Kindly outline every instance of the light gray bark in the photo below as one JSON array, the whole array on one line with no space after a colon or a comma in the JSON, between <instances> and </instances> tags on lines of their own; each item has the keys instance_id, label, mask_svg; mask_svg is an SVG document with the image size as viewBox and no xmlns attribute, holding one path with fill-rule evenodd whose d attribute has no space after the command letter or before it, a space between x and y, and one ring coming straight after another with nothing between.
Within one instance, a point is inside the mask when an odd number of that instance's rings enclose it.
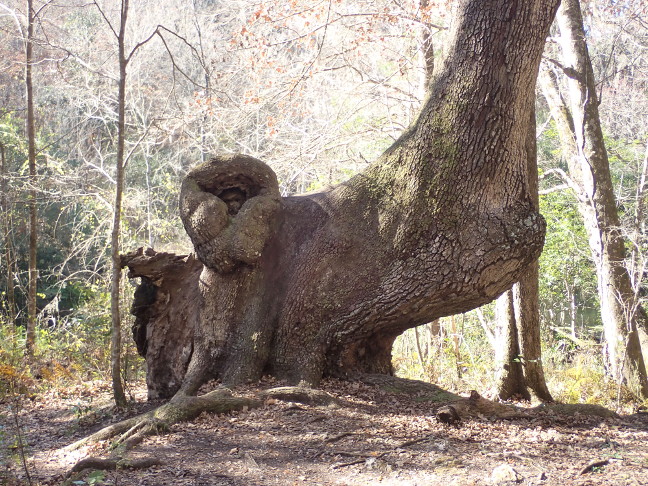
<instances>
[{"instance_id":1,"label":"light gray bark","mask_svg":"<svg viewBox=\"0 0 648 486\"><path fill-rule=\"evenodd\" d=\"M578 199L578 208L583 218L592 256L596 267L602 321L604 326L606 358L609 372L620 382L625 382L635 394L648 398L648 381L637 326L645 327L646 314L637 302L625 264L625 242L621 232L607 154L600 122L594 76L587 48L579 0L563 0L557 16L557 21L560 28L560 43L562 56L561 69L566 78L567 101L561 96L555 74L546 69L541 78L542 87L557 125L563 151L569 167L569 183Z\"/></svg>"}]
</instances>

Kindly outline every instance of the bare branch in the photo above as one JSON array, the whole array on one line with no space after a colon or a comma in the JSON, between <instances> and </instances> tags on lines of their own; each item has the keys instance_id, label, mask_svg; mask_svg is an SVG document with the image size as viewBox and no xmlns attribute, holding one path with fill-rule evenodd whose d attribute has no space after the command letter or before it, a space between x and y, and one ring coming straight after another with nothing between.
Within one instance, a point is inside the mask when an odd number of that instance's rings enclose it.
<instances>
[{"instance_id":1,"label":"bare branch","mask_svg":"<svg viewBox=\"0 0 648 486\"><path fill-rule=\"evenodd\" d=\"M567 76L580 82L584 82L582 76L573 68L565 66L558 61L552 58L546 57L542 58L546 60L552 64L557 67Z\"/></svg>"},{"instance_id":2,"label":"bare branch","mask_svg":"<svg viewBox=\"0 0 648 486\"><path fill-rule=\"evenodd\" d=\"M138 49L146 44L157 34L159 34L159 30L160 26L158 25L152 33L144 40L140 42L135 45L127 56L126 59L126 63L129 63L132 57L137 51Z\"/></svg>"},{"instance_id":3,"label":"bare branch","mask_svg":"<svg viewBox=\"0 0 648 486\"><path fill-rule=\"evenodd\" d=\"M580 186L572 179L569 176L566 172L559 168L554 168L544 172L543 174L539 175L539 180L543 180L548 177L552 175L558 176L564 183L564 187L572 189L576 197L581 203L586 204L590 204L589 199L586 194ZM543 190L539 193L542 194Z\"/></svg>"},{"instance_id":4,"label":"bare branch","mask_svg":"<svg viewBox=\"0 0 648 486\"><path fill-rule=\"evenodd\" d=\"M118 39L119 35L106 15L102 9L99 5L96 0L93 3L99 11L104 20L107 24L113 33L116 39Z\"/></svg>"},{"instance_id":5,"label":"bare branch","mask_svg":"<svg viewBox=\"0 0 648 486\"><path fill-rule=\"evenodd\" d=\"M144 132L130 150L126 156L124 160L124 167L126 167L127 166L130 159L134 152L139 146L144 139L148 134L153 124L154 123L150 123Z\"/></svg>"},{"instance_id":6,"label":"bare branch","mask_svg":"<svg viewBox=\"0 0 648 486\"><path fill-rule=\"evenodd\" d=\"M566 184L562 184L549 188L550 189L539 190L538 193L540 195L547 195L555 192L559 192L570 188L570 186Z\"/></svg>"}]
</instances>

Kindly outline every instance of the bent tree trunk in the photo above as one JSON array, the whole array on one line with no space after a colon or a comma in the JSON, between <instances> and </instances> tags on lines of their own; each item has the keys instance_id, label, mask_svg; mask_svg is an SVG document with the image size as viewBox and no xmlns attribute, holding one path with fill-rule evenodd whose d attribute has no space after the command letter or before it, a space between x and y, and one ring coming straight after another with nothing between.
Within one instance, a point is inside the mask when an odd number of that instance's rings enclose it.
<instances>
[{"instance_id":1,"label":"bent tree trunk","mask_svg":"<svg viewBox=\"0 0 648 486\"><path fill-rule=\"evenodd\" d=\"M403 331L442 316L459 313L491 301L514 283L542 249L545 226L529 195L525 146L529 115L533 107L535 80L544 42L558 2L554 0L515 2L504 0L467 0L462 3L447 59L430 86L430 94L417 121L368 170L327 191L281 199L275 175L264 163L244 155L218 157L193 169L181 185L180 214L203 267L198 276L187 270L188 281L172 286L163 271L150 298L151 316L145 336L155 335L155 316L169 316L163 301L173 301L173 294L195 285L201 298L184 309L192 316L192 304L198 306L190 358L179 393L193 394L204 380L214 376L228 383L257 379L265 371L293 383L316 384L324 374L343 376L358 372L390 373L392 341ZM132 264L131 275L144 275ZM181 347L175 342L166 348Z\"/></svg>"}]
</instances>

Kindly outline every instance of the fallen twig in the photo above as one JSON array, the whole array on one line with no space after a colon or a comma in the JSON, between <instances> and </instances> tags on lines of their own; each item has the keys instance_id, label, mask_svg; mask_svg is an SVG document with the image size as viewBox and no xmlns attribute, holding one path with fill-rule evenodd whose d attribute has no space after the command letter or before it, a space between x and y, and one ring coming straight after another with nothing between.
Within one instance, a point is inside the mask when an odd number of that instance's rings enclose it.
<instances>
[{"instance_id":1,"label":"fallen twig","mask_svg":"<svg viewBox=\"0 0 648 486\"><path fill-rule=\"evenodd\" d=\"M609 464L609 459L604 459L606 460L602 460L592 461L579 472L579 475L583 475L587 473L592 472L595 468L604 466L608 464Z\"/></svg>"},{"instance_id":2,"label":"fallen twig","mask_svg":"<svg viewBox=\"0 0 648 486\"><path fill-rule=\"evenodd\" d=\"M435 436L431 434L424 437L407 441L396 446L395 449L398 449L408 447L429 440Z\"/></svg>"},{"instance_id":3,"label":"fallen twig","mask_svg":"<svg viewBox=\"0 0 648 486\"><path fill-rule=\"evenodd\" d=\"M337 469L354 465L359 464L366 462L366 459L359 459L350 462L332 465L332 469Z\"/></svg>"},{"instance_id":4,"label":"fallen twig","mask_svg":"<svg viewBox=\"0 0 648 486\"><path fill-rule=\"evenodd\" d=\"M324 440L324 443L331 443L336 442L346 437L354 435L354 433L350 432L345 432L329 438L328 438Z\"/></svg>"}]
</instances>

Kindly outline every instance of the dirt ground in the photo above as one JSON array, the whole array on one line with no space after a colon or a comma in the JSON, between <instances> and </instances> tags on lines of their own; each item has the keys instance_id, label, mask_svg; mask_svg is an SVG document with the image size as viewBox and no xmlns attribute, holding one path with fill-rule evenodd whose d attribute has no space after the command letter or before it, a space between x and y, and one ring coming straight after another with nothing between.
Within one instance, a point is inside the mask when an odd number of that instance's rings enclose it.
<instances>
[{"instance_id":1,"label":"dirt ground","mask_svg":"<svg viewBox=\"0 0 648 486\"><path fill-rule=\"evenodd\" d=\"M174 425L169 434L148 438L128 454L132 457L153 457L162 464L143 469L123 469L103 472L87 471L69 479L68 484L121 485L211 485L234 486L289 485L484 485L499 484L548 485L648 485L648 415L642 413L618 418L603 418L568 409L569 416L551 408L541 408L524 417L496 420L480 414L451 426L440 422L435 415L440 405L421 392L381 388L363 383L326 380L321 388L338 399L337 405L323 407L267 398L262 408L223 415L203 414L192 422ZM56 485L65 483L65 474L78 460L88 455L108 455L108 444L95 444L70 453L61 448L107 424L157 405L146 402L144 385L133 391L137 402L129 412L116 412L110 405L110 387L104 383L92 383L38 396L32 401L26 400L17 417L6 403L1 405L3 418L0 485L30 484L17 456L14 419L18 419L24 437L32 485ZM233 390L234 394L251 396L278 383L266 382Z\"/></svg>"}]
</instances>

